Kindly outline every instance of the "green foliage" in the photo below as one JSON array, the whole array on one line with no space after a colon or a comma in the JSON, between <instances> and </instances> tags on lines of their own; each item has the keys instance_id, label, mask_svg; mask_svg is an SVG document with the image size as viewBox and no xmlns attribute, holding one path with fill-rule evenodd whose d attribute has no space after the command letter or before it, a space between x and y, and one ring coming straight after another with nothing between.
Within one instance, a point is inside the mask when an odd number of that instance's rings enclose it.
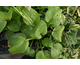
<instances>
[{"instance_id":1,"label":"green foliage","mask_svg":"<svg viewBox=\"0 0 80 65\"><path fill-rule=\"evenodd\" d=\"M26 8L28 7L20 6L0 6L0 34L3 30L7 30L7 37L10 48L9 47L9 52L12 53L22 53L29 54L27 55L34 57L34 55L36 59L67 59L79 58L80 54L79 52L80 48L80 25L79 27L80 23L80 7L76 6L32 6L30 10L30 11Z\"/></svg>"}]
</instances>

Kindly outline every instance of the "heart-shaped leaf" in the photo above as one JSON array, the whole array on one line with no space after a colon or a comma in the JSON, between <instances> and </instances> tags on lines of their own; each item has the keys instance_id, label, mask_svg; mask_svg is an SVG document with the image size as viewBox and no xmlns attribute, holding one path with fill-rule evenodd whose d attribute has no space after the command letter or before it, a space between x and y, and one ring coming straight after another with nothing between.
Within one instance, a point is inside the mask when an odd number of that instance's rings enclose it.
<instances>
[{"instance_id":1,"label":"heart-shaped leaf","mask_svg":"<svg viewBox=\"0 0 80 65\"><path fill-rule=\"evenodd\" d=\"M45 38L42 40L42 44L47 47L51 47L53 45L51 39L47 38Z\"/></svg>"},{"instance_id":2,"label":"heart-shaped leaf","mask_svg":"<svg viewBox=\"0 0 80 65\"><path fill-rule=\"evenodd\" d=\"M3 20L0 18L0 32L4 29L7 23L7 21Z\"/></svg>"},{"instance_id":3,"label":"heart-shaped leaf","mask_svg":"<svg viewBox=\"0 0 80 65\"><path fill-rule=\"evenodd\" d=\"M13 34L9 39L9 45L10 47L9 52L14 53L21 53L26 52L24 51L28 48L29 42L30 41L26 40L24 34L20 33L16 33L18 34Z\"/></svg>"},{"instance_id":4,"label":"heart-shaped leaf","mask_svg":"<svg viewBox=\"0 0 80 65\"><path fill-rule=\"evenodd\" d=\"M25 50L24 54L25 53L28 54L30 56L34 57L35 53L35 50L34 50L29 47Z\"/></svg>"},{"instance_id":5,"label":"heart-shaped leaf","mask_svg":"<svg viewBox=\"0 0 80 65\"><path fill-rule=\"evenodd\" d=\"M19 30L21 25L20 21L16 20L18 21L11 21L7 26L8 29L14 32L20 31Z\"/></svg>"},{"instance_id":6,"label":"heart-shaped leaf","mask_svg":"<svg viewBox=\"0 0 80 65\"><path fill-rule=\"evenodd\" d=\"M53 47L51 47L51 56L52 58L56 58L60 53L61 52Z\"/></svg>"},{"instance_id":7,"label":"heart-shaped leaf","mask_svg":"<svg viewBox=\"0 0 80 65\"><path fill-rule=\"evenodd\" d=\"M50 59L50 56L49 51L45 50L46 51L38 51L36 55L36 59Z\"/></svg>"},{"instance_id":8,"label":"heart-shaped leaf","mask_svg":"<svg viewBox=\"0 0 80 65\"><path fill-rule=\"evenodd\" d=\"M57 16L61 16L60 15L62 11L62 10L57 7L51 7L53 8L49 8L49 9L46 13L45 18L46 22L48 22L53 18Z\"/></svg>"},{"instance_id":9,"label":"heart-shaped leaf","mask_svg":"<svg viewBox=\"0 0 80 65\"><path fill-rule=\"evenodd\" d=\"M62 45L59 43L57 43L53 45L54 48L58 50L62 50Z\"/></svg>"},{"instance_id":10,"label":"heart-shaped leaf","mask_svg":"<svg viewBox=\"0 0 80 65\"><path fill-rule=\"evenodd\" d=\"M36 59L45 59L45 57L43 51L38 51L36 55Z\"/></svg>"},{"instance_id":11,"label":"heart-shaped leaf","mask_svg":"<svg viewBox=\"0 0 80 65\"><path fill-rule=\"evenodd\" d=\"M61 38L63 30L64 30L64 26L57 26L56 28L55 26L54 32L53 30L52 35L57 41L61 42Z\"/></svg>"},{"instance_id":12,"label":"heart-shaped leaf","mask_svg":"<svg viewBox=\"0 0 80 65\"><path fill-rule=\"evenodd\" d=\"M34 27L30 33L30 36L35 39L40 39L42 36L39 34L45 35L47 32L47 24L42 20L40 21L39 21L37 25Z\"/></svg>"}]
</instances>

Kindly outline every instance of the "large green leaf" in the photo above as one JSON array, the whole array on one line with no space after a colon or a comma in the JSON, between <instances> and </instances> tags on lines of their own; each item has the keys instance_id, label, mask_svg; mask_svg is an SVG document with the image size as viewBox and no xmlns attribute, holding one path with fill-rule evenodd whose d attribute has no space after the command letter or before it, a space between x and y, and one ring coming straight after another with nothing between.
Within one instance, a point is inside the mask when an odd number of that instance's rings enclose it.
<instances>
[{"instance_id":1,"label":"large green leaf","mask_svg":"<svg viewBox=\"0 0 80 65\"><path fill-rule=\"evenodd\" d=\"M61 16L60 15L62 11L62 10L57 7L51 7L53 8L49 8L49 9L46 13L45 19L47 23L48 22L53 18L57 16Z\"/></svg>"},{"instance_id":2,"label":"large green leaf","mask_svg":"<svg viewBox=\"0 0 80 65\"><path fill-rule=\"evenodd\" d=\"M19 31L21 25L20 21L16 20L18 21L11 21L7 26L8 29L14 32Z\"/></svg>"},{"instance_id":3,"label":"large green leaf","mask_svg":"<svg viewBox=\"0 0 80 65\"><path fill-rule=\"evenodd\" d=\"M52 31L52 35L57 41L61 42L62 33L64 29L64 26L59 26L55 27L55 28L53 32Z\"/></svg>"},{"instance_id":4,"label":"large green leaf","mask_svg":"<svg viewBox=\"0 0 80 65\"><path fill-rule=\"evenodd\" d=\"M7 23L7 21L3 20L0 18L0 32L4 29Z\"/></svg>"},{"instance_id":5,"label":"large green leaf","mask_svg":"<svg viewBox=\"0 0 80 65\"><path fill-rule=\"evenodd\" d=\"M28 54L30 56L34 57L35 53L35 50L34 50L29 47L25 50L24 54L25 53Z\"/></svg>"},{"instance_id":6,"label":"large green leaf","mask_svg":"<svg viewBox=\"0 0 80 65\"><path fill-rule=\"evenodd\" d=\"M25 39L25 37L22 33L18 33L13 35L9 38L9 43L10 47L9 52L14 53L24 53L27 48L28 48L29 42L29 41Z\"/></svg>"},{"instance_id":7,"label":"large green leaf","mask_svg":"<svg viewBox=\"0 0 80 65\"><path fill-rule=\"evenodd\" d=\"M47 47L51 47L53 45L51 39L47 38L45 38L42 40L42 44Z\"/></svg>"},{"instance_id":8,"label":"large green leaf","mask_svg":"<svg viewBox=\"0 0 80 65\"><path fill-rule=\"evenodd\" d=\"M37 25L34 27L30 33L30 36L35 39L40 39L42 36L39 34L45 35L47 32L47 24L42 20L40 21L39 21Z\"/></svg>"},{"instance_id":9,"label":"large green leaf","mask_svg":"<svg viewBox=\"0 0 80 65\"><path fill-rule=\"evenodd\" d=\"M11 19L12 15L12 8L10 8L8 12L0 12L0 18L4 20L8 20Z\"/></svg>"},{"instance_id":10,"label":"large green leaf","mask_svg":"<svg viewBox=\"0 0 80 65\"><path fill-rule=\"evenodd\" d=\"M39 14L33 9L31 7L30 11L26 8L25 8L22 10L23 16L24 14L23 19L24 23L28 25L33 25L37 24L40 20Z\"/></svg>"},{"instance_id":11,"label":"large green leaf","mask_svg":"<svg viewBox=\"0 0 80 65\"><path fill-rule=\"evenodd\" d=\"M60 53L61 52L53 47L51 47L51 56L52 58L56 58Z\"/></svg>"},{"instance_id":12,"label":"large green leaf","mask_svg":"<svg viewBox=\"0 0 80 65\"><path fill-rule=\"evenodd\" d=\"M73 33L68 33L69 36L71 41L72 41L73 45L75 45L77 43L77 39L75 34Z\"/></svg>"},{"instance_id":13,"label":"large green leaf","mask_svg":"<svg viewBox=\"0 0 80 65\"><path fill-rule=\"evenodd\" d=\"M15 42L18 37L20 36L24 38L26 38L24 34L20 33L15 33L17 34L14 34L9 38L8 43L9 41L9 46L12 47L14 42Z\"/></svg>"}]
</instances>

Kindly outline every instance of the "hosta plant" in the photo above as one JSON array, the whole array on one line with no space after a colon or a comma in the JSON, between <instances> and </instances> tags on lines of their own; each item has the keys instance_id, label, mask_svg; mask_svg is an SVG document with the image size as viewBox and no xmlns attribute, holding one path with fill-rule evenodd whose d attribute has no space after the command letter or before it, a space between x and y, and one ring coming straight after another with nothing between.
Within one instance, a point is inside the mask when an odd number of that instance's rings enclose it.
<instances>
[{"instance_id":1,"label":"hosta plant","mask_svg":"<svg viewBox=\"0 0 80 65\"><path fill-rule=\"evenodd\" d=\"M11 53L24 53L29 54L27 55L34 57L34 55L36 59L49 59L53 58L53 59L57 58L61 58L62 55L65 48L64 47L67 42L70 45L75 45L77 43L76 32L74 30L79 28L79 24L73 23L75 24L70 24L66 19L65 15L62 14L62 9L58 8L60 7L55 6L51 6L47 7L48 6L44 7L48 9L45 11L45 15L42 19L40 13L42 12L38 13L35 9L31 8L29 9L31 10L26 9L28 8L24 6L7 6L5 7L5 6L0 8L3 8L0 11L0 32L4 31L2 30L7 30L7 37L10 48L9 49L10 54Z\"/></svg>"}]
</instances>

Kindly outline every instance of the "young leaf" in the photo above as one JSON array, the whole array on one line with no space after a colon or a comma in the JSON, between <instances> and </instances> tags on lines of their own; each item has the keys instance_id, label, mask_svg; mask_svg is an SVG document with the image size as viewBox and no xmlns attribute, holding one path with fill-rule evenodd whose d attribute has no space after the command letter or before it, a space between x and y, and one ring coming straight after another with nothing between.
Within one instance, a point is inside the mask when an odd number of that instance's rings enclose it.
<instances>
[{"instance_id":1,"label":"young leaf","mask_svg":"<svg viewBox=\"0 0 80 65\"><path fill-rule=\"evenodd\" d=\"M34 50L29 47L25 50L24 54L25 53L28 54L30 56L34 57L35 53L35 50Z\"/></svg>"},{"instance_id":2,"label":"young leaf","mask_svg":"<svg viewBox=\"0 0 80 65\"><path fill-rule=\"evenodd\" d=\"M36 55L36 59L45 59L45 57L43 51L38 51Z\"/></svg>"},{"instance_id":3,"label":"young leaf","mask_svg":"<svg viewBox=\"0 0 80 65\"><path fill-rule=\"evenodd\" d=\"M64 30L64 26L57 26L56 28L55 26L54 32L53 30L52 35L57 41L61 42L61 38L63 30Z\"/></svg>"},{"instance_id":4,"label":"young leaf","mask_svg":"<svg viewBox=\"0 0 80 65\"><path fill-rule=\"evenodd\" d=\"M21 25L20 21L16 20L18 21L11 21L7 26L8 29L14 32L20 31L19 30Z\"/></svg>"},{"instance_id":5,"label":"young leaf","mask_svg":"<svg viewBox=\"0 0 80 65\"><path fill-rule=\"evenodd\" d=\"M0 18L0 34L1 32L5 27L7 23L7 21L3 20Z\"/></svg>"},{"instance_id":6,"label":"young leaf","mask_svg":"<svg viewBox=\"0 0 80 65\"><path fill-rule=\"evenodd\" d=\"M47 38L45 38L42 40L42 44L47 47L51 47L53 45L51 39Z\"/></svg>"},{"instance_id":7,"label":"young leaf","mask_svg":"<svg viewBox=\"0 0 80 65\"><path fill-rule=\"evenodd\" d=\"M56 58L60 53L61 52L53 47L51 47L51 56L52 58Z\"/></svg>"},{"instance_id":8,"label":"young leaf","mask_svg":"<svg viewBox=\"0 0 80 65\"><path fill-rule=\"evenodd\" d=\"M12 35L9 39L9 43L10 47L9 52L14 53L21 53L26 52L24 51L28 48L29 42L28 40L25 40L25 38L23 34L17 33L19 34L16 34ZM20 36L19 37L19 35L20 35ZM11 44L11 42L12 42L12 43Z\"/></svg>"},{"instance_id":9,"label":"young leaf","mask_svg":"<svg viewBox=\"0 0 80 65\"><path fill-rule=\"evenodd\" d=\"M79 24L73 24L75 25L70 25L69 28L69 30L76 30L74 29L79 28Z\"/></svg>"},{"instance_id":10,"label":"young leaf","mask_svg":"<svg viewBox=\"0 0 80 65\"><path fill-rule=\"evenodd\" d=\"M30 11L28 10L26 9L28 8L24 8L22 11L22 12L25 17L23 17L23 20L25 24L29 25L33 25L37 24L40 20L39 14L33 9L31 7Z\"/></svg>"},{"instance_id":11,"label":"young leaf","mask_svg":"<svg viewBox=\"0 0 80 65\"><path fill-rule=\"evenodd\" d=\"M59 43L57 43L53 45L54 48L58 50L62 50L62 45Z\"/></svg>"},{"instance_id":12,"label":"young leaf","mask_svg":"<svg viewBox=\"0 0 80 65\"><path fill-rule=\"evenodd\" d=\"M46 50L44 51L43 52L45 56L45 59L50 59L50 54L48 50Z\"/></svg>"},{"instance_id":13,"label":"young leaf","mask_svg":"<svg viewBox=\"0 0 80 65\"><path fill-rule=\"evenodd\" d=\"M39 21L37 25L34 27L30 33L30 36L35 39L40 39L42 36L39 34L45 35L47 32L47 24L42 20L40 21Z\"/></svg>"},{"instance_id":14,"label":"young leaf","mask_svg":"<svg viewBox=\"0 0 80 65\"><path fill-rule=\"evenodd\" d=\"M76 35L73 33L68 33L69 36L71 41L72 41L72 42L74 46L77 42Z\"/></svg>"}]
</instances>

